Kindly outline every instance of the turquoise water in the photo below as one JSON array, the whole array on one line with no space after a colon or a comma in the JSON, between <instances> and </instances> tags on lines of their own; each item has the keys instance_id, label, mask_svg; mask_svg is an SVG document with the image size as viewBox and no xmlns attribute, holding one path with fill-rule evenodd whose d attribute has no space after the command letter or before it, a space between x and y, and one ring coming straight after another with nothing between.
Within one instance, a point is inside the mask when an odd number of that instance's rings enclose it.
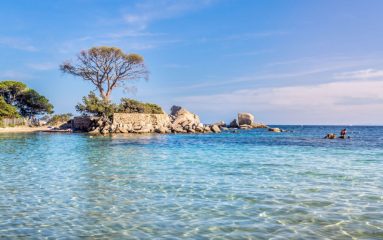
<instances>
[{"instance_id":1,"label":"turquoise water","mask_svg":"<svg viewBox=\"0 0 383 240\"><path fill-rule=\"evenodd\" d=\"M383 239L383 127L349 127L352 140L326 140L321 138L328 132L339 132L342 127L304 127L284 126L294 132L277 134L261 130L243 131L239 133L192 135L121 135L91 138L85 134L0 134L0 238L54 238L159 239L214 239L325 239Z\"/></svg>"}]
</instances>

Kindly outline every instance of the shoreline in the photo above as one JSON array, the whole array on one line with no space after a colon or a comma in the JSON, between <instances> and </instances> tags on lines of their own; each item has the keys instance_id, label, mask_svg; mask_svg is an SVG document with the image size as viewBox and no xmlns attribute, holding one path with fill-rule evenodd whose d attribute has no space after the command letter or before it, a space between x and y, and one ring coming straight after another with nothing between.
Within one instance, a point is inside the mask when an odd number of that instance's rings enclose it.
<instances>
[{"instance_id":1,"label":"shoreline","mask_svg":"<svg viewBox=\"0 0 383 240\"><path fill-rule=\"evenodd\" d=\"M49 128L47 127L28 127L25 126L21 127L10 127L0 128L0 133L25 133L40 132L49 130Z\"/></svg>"}]
</instances>

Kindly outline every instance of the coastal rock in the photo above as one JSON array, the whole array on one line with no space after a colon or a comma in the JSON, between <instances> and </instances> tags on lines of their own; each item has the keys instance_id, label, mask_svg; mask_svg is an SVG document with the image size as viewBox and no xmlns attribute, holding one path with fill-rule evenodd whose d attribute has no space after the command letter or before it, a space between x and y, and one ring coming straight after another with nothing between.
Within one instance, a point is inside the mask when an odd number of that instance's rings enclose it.
<instances>
[{"instance_id":1,"label":"coastal rock","mask_svg":"<svg viewBox=\"0 0 383 240\"><path fill-rule=\"evenodd\" d=\"M254 116L252 114L248 113L238 113L238 124L239 126L244 125L249 125L251 126L254 122Z\"/></svg>"},{"instance_id":2,"label":"coastal rock","mask_svg":"<svg viewBox=\"0 0 383 240\"><path fill-rule=\"evenodd\" d=\"M161 126L161 127L155 129L155 132L158 133L163 134L167 133L167 129L166 128Z\"/></svg>"},{"instance_id":3,"label":"coastal rock","mask_svg":"<svg viewBox=\"0 0 383 240\"><path fill-rule=\"evenodd\" d=\"M197 115L190 112L184 108L177 106L173 106L171 109L170 122L171 120L171 128L173 132L184 133L184 132L188 132L192 133L195 132L197 127L201 128L200 124L201 125L199 117Z\"/></svg>"},{"instance_id":4,"label":"coastal rock","mask_svg":"<svg viewBox=\"0 0 383 240\"><path fill-rule=\"evenodd\" d=\"M245 130L253 128L251 127L253 126L246 124L242 124L241 126L240 124L240 129L245 129Z\"/></svg>"},{"instance_id":5,"label":"coastal rock","mask_svg":"<svg viewBox=\"0 0 383 240\"><path fill-rule=\"evenodd\" d=\"M226 123L225 122L221 120L221 121L218 122L211 125L216 125L221 128L222 127L226 127Z\"/></svg>"},{"instance_id":6,"label":"coastal rock","mask_svg":"<svg viewBox=\"0 0 383 240\"><path fill-rule=\"evenodd\" d=\"M266 125L261 123L254 123L250 126L253 128L270 128Z\"/></svg>"},{"instance_id":7,"label":"coastal rock","mask_svg":"<svg viewBox=\"0 0 383 240\"><path fill-rule=\"evenodd\" d=\"M274 132L278 132L278 133L283 131L279 128L270 128L267 130Z\"/></svg>"},{"instance_id":8,"label":"coastal rock","mask_svg":"<svg viewBox=\"0 0 383 240\"><path fill-rule=\"evenodd\" d=\"M211 132L211 128L210 127L206 125L205 127L204 125L203 132L206 133L210 133Z\"/></svg>"},{"instance_id":9,"label":"coastal rock","mask_svg":"<svg viewBox=\"0 0 383 240\"><path fill-rule=\"evenodd\" d=\"M219 126L217 125L212 125L211 127L211 131L215 133L220 133L221 131Z\"/></svg>"},{"instance_id":10,"label":"coastal rock","mask_svg":"<svg viewBox=\"0 0 383 240\"><path fill-rule=\"evenodd\" d=\"M229 125L229 128L239 128L239 125L237 119L235 119L231 121Z\"/></svg>"},{"instance_id":11,"label":"coastal rock","mask_svg":"<svg viewBox=\"0 0 383 240\"><path fill-rule=\"evenodd\" d=\"M326 139L336 139L336 134L332 133L330 133L326 135L325 138Z\"/></svg>"}]
</instances>

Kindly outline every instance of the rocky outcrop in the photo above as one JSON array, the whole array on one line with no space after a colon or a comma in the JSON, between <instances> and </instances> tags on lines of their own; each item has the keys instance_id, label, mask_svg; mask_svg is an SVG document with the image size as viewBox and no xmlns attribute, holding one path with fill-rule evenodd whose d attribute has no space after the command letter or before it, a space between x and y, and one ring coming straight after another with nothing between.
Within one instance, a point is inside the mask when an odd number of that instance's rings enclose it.
<instances>
[{"instance_id":1,"label":"rocky outcrop","mask_svg":"<svg viewBox=\"0 0 383 240\"><path fill-rule=\"evenodd\" d=\"M278 132L279 133L283 131L279 128L269 128L268 131L274 132Z\"/></svg>"},{"instance_id":2,"label":"rocky outcrop","mask_svg":"<svg viewBox=\"0 0 383 240\"><path fill-rule=\"evenodd\" d=\"M171 109L170 119L171 123L170 128L172 132L179 133L195 132L198 125L199 127L200 125L200 120L198 116L197 115L190 112L184 108L177 106L173 106Z\"/></svg>"},{"instance_id":3,"label":"rocky outcrop","mask_svg":"<svg viewBox=\"0 0 383 240\"><path fill-rule=\"evenodd\" d=\"M219 133L222 131L226 131L230 128L250 129L255 128L266 128L266 125L254 122L254 116L249 113L238 113L238 119L234 119L228 126L224 121L222 121L209 125L202 124L198 115L191 112L184 108L177 106L172 106L170 115L164 114L126 113L114 113L112 118L103 118L81 117L75 118L71 124L76 125L75 129L97 134L120 133L158 133L162 134L169 133Z\"/></svg>"},{"instance_id":4,"label":"rocky outcrop","mask_svg":"<svg viewBox=\"0 0 383 240\"><path fill-rule=\"evenodd\" d=\"M238 113L238 118L231 121L229 125L227 126L230 128L248 129L261 128L268 128L268 126L264 124L254 122L254 117L252 114L248 113Z\"/></svg>"},{"instance_id":5,"label":"rocky outcrop","mask_svg":"<svg viewBox=\"0 0 383 240\"><path fill-rule=\"evenodd\" d=\"M171 132L167 130L171 124L169 116L166 114L153 114L131 113L114 113L113 116L111 128L111 132L122 133L154 133L152 132L164 133Z\"/></svg>"},{"instance_id":6,"label":"rocky outcrop","mask_svg":"<svg viewBox=\"0 0 383 240\"><path fill-rule=\"evenodd\" d=\"M162 134L169 133L217 133L221 132L221 128L218 124L210 125L205 125L200 122L200 118L195 114L190 112L184 108L176 106L173 106L170 115L164 114L123 113L114 113L112 119L102 118L92 119L87 119L86 123L82 129L94 134L121 133L158 133Z\"/></svg>"},{"instance_id":7,"label":"rocky outcrop","mask_svg":"<svg viewBox=\"0 0 383 240\"><path fill-rule=\"evenodd\" d=\"M336 139L336 134L332 133L330 133L326 135L325 138L326 139Z\"/></svg>"},{"instance_id":8,"label":"rocky outcrop","mask_svg":"<svg viewBox=\"0 0 383 240\"><path fill-rule=\"evenodd\" d=\"M252 114L248 113L238 113L238 124L239 126L244 125L252 125L254 122L254 116Z\"/></svg>"},{"instance_id":9,"label":"rocky outcrop","mask_svg":"<svg viewBox=\"0 0 383 240\"><path fill-rule=\"evenodd\" d=\"M239 128L239 125L237 119L235 119L231 121L228 127L231 128Z\"/></svg>"},{"instance_id":10,"label":"rocky outcrop","mask_svg":"<svg viewBox=\"0 0 383 240\"><path fill-rule=\"evenodd\" d=\"M91 129L99 119L98 117L84 116L80 116L78 117L74 117L71 121L71 128L75 131L90 131L95 129Z\"/></svg>"}]
</instances>

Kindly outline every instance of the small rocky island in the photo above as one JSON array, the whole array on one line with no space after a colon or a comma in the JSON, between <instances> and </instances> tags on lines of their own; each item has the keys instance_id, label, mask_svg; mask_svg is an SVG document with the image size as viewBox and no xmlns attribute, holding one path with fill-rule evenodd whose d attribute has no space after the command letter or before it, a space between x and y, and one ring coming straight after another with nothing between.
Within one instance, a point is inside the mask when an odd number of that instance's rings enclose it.
<instances>
[{"instance_id":1,"label":"small rocky island","mask_svg":"<svg viewBox=\"0 0 383 240\"><path fill-rule=\"evenodd\" d=\"M169 115L164 112L161 114L135 113L114 113L110 120L100 117L83 116L74 118L71 122L71 128L75 131L81 131L96 134L121 133L134 133L138 134L147 133L158 133L162 134L171 133L218 133L225 130L234 129L268 128L265 124L255 123L253 114L247 113L239 113L236 119L234 119L229 125L222 121L212 124L205 124L201 123L199 116L191 112L184 108L177 106L173 106Z\"/></svg>"}]
</instances>

